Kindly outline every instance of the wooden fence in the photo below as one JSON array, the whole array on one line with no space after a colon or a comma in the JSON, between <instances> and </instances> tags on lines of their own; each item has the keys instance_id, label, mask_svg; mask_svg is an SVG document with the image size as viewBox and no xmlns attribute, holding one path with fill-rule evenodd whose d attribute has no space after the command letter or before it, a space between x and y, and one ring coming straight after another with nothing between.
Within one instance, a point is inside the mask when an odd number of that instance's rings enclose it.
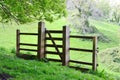
<instances>
[{"instance_id":1,"label":"wooden fence","mask_svg":"<svg viewBox=\"0 0 120 80\"><path fill-rule=\"evenodd\" d=\"M69 66L69 62L70 64L70 62L75 63L89 65L93 66L92 67L92 71L93 70L95 71L97 68L97 63L96 59L97 51L97 37L95 36L82 36L70 35L70 30L68 26L63 26L63 30L47 30L45 27L45 23L43 22L39 22L38 25L38 33L24 33L20 32L20 30L15 31L17 32L16 35L17 33L16 38L16 54L17 56L20 55L20 50L29 51L37 52L37 58L39 59L46 58L47 53L48 54L57 55L61 58L59 59L47 58L48 60L53 61L62 62L62 65L65 66ZM87 49L71 48L70 47L70 38L81 38L92 39L93 41L93 46L92 50ZM70 50L78 51L91 52L92 54L92 63L77 61L74 60L70 60ZM20 36L22 35L26 35L37 36L38 38L37 44L24 43L20 43ZM36 46L37 48L37 50L31 49L20 48L21 45L32 46ZM50 34L62 34L62 35L61 39L60 37L54 37ZM53 48L54 47L56 51L52 52L54 51L49 51L45 48L49 47ZM62 44L61 45L57 45L55 41L62 41ZM47 42L46 44L47 40L51 40L52 42L52 44L47 44ZM59 48L63 49L62 50L62 52L60 52ZM75 67L75 66L70 66L70 67L76 68ZM82 69L81 67L80 69ZM87 70L86 68L85 70Z\"/></svg>"}]
</instances>

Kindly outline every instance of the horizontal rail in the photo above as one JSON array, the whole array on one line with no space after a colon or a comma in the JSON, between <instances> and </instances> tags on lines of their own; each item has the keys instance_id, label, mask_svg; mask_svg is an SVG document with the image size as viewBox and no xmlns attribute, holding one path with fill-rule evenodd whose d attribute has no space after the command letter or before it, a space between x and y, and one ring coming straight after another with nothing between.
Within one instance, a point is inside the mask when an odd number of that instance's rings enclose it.
<instances>
[{"instance_id":1,"label":"horizontal rail","mask_svg":"<svg viewBox=\"0 0 120 80\"><path fill-rule=\"evenodd\" d=\"M74 48L70 48L70 50L79 51L89 52L93 52L93 50L86 49L82 49Z\"/></svg>"},{"instance_id":2,"label":"horizontal rail","mask_svg":"<svg viewBox=\"0 0 120 80\"><path fill-rule=\"evenodd\" d=\"M29 51L37 52L38 50L29 49L25 49L21 48L18 50Z\"/></svg>"},{"instance_id":3,"label":"horizontal rail","mask_svg":"<svg viewBox=\"0 0 120 80\"><path fill-rule=\"evenodd\" d=\"M70 35L70 38L82 38L93 39L95 37L93 36L82 36Z\"/></svg>"},{"instance_id":4,"label":"horizontal rail","mask_svg":"<svg viewBox=\"0 0 120 80\"><path fill-rule=\"evenodd\" d=\"M51 38L54 40L59 40L60 41L64 39L62 38ZM44 38L47 40L51 40L52 39L48 37Z\"/></svg>"},{"instance_id":5,"label":"horizontal rail","mask_svg":"<svg viewBox=\"0 0 120 80\"><path fill-rule=\"evenodd\" d=\"M20 43L20 45L32 46L39 46L37 44L33 44L25 43Z\"/></svg>"},{"instance_id":6,"label":"horizontal rail","mask_svg":"<svg viewBox=\"0 0 120 80\"><path fill-rule=\"evenodd\" d=\"M36 59L37 56L36 55L28 54L18 54L17 56L24 59L28 60L32 60Z\"/></svg>"},{"instance_id":7,"label":"horizontal rail","mask_svg":"<svg viewBox=\"0 0 120 80\"><path fill-rule=\"evenodd\" d=\"M91 65L94 65L92 63L84 62L72 60L68 61L70 62L82 64Z\"/></svg>"},{"instance_id":8,"label":"horizontal rail","mask_svg":"<svg viewBox=\"0 0 120 80\"><path fill-rule=\"evenodd\" d=\"M20 33L20 35L38 35L38 33Z\"/></svg>"},{"instance_id":9,"label":"horizontal rail","mask_svg":"<svg viewBox=\"0 0 120 80\"><path fill-rule=\"evenodd\" d=\"M45 44L46 47L56 47L54 45L50 44ZM60 45L55 45L59 48L62 48L64 46Z\"/></svg>"},{"instance_id":10,"label":"horizontal rail","mask_svg":"<svg viewBox=\"0 0 120 80\"><path fill-rule=\"evenodd\" d=\"M50 32L51 33L63 33L63 31L61 30L47 30L46 33Z\"/></svg>"},{"instance_id":11,"label":"horizontal rail","mask_svg":"<svg viewBox=\"0 0 120 80\"><path fill-rule=\"evenodd\" d=\"M59 59L58 59L46 58L50 61L61 62L63 62Z\"/></svg>"},{"instance_id":12,"label":"horizontal rail","mask_svg":"<svg viewBox=\"0 0 120 80\"><path fill-rule=\"evenodd\" d=\"M90 69L77 67L73 66L70 66L68 67L73 68L77 70L85 71L89 71Z\"/></svg>"},{"instance_id":13,"label":"horizontal rail","mask_svg":"<svg viewBox=\"0 0 120 80\"><path fill-rule=\"evenodd\" d=\"M59 53L51 51L45 51L45 54L52 54L57 55L61 55L63 53Z\"/></svg>"}]
</instances>

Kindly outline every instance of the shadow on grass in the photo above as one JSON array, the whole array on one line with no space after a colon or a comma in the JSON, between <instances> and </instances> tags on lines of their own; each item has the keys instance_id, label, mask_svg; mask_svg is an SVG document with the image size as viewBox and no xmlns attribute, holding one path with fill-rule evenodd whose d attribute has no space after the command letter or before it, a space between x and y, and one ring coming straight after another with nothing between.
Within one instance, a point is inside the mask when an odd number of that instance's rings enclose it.
<instances>
[{"instance_id":1,"label":"shadow on grass","mask_svg":"<svg viewBox=\"0 0 120 80\"><path fill-rule=\"evenodd\" d=\"M27 60L37 60L37 56L35 55L22 54L20 54L16 57Z\"/></svg>"},{"instance_id":2,"label":"shadow on grass","mask_svg":"<svg viewBox=\"0 0 120 80\"><path fill-rule=\"evenodd\" d=\"M4 73L1 73L0 76L0 80L7 80L11 78L14 78L8 74Z\"/></svg>"}]
</instances>

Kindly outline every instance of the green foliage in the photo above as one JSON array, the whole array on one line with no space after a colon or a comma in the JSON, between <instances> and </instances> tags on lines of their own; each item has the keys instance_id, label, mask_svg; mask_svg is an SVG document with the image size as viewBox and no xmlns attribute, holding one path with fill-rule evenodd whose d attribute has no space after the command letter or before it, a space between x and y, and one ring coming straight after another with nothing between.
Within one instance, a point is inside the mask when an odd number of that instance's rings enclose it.
<instances>
[{"instance_id":1,"label":"green foliage","mask_svg":"<svg viewBox=\"0 0 120 80\"><path fill-rule=\"evenodd\" d=\"M111 13L110 9L110 5L108 0L96 0L98 1L94 1L96 2L96 6L99 10L101 13L102 14L104 15L100 17L108 18L109 16L110 11Z\"/></svg>"},{"instance_id":2,"label":"green foliage","mask_svg":"<svg viewBox=\"0 0 120 80\"><path fill-rule=\"evenodd\" d=\"M8 26L10 25L3 25L6 27L4 31L3 27L0 27L0 46L6 47L4 48L0 48L0 62L1 60L0 64L7 66L7 68L5 68L2 66L0 66L0 73L4 72L3 71L3 69L5 73L9 73L11 75L16 76L17 79L15 80L25 80L30 78L34 80L39 80L42 76L42 80L48 79L49 80L51 77L52 75L53 79L58 79L58 78L62 80L80 80L78 79L83 80L87 78L85 77L89 77L86 79L91 80L92 80L93 76L97 76L101 77L104 72L102 73L99 71L100 74L98 75L92 75L92 76L88 74L80 74L76 72L67 70L70 68L68 68L61 70L60 66L57 65L59 64L51 63L52 62L48 63L44 64L44 63L41 64L40 62L32 60L24 60L17 58L14 56L14 50L16 39L15 41L16 33L15 35L17 27L18 28L22 31L20 32L31 32L36 33L37 31L37 22L32 23L25 24L19 25L15 25L15 24ZM96 25L98 29L111 39L111 42L109 43L104 43L99 41L98 43L99 51L102 52L100 51L109 47L119 46L118 45L118 40L117 35L116 37L119 27L119 26L103 21L90 20L90 23ZM71 44L71 47L83 48L92 49L92 41L88 40L90 41L84 40L85 41L78 39L72 39L70 40ZM70 52L71 57L69 58L83 61L90 61L91 55L90 53L76 52ZM52 29L61 30L63 25L67 24L66 23L65 19L61 19L52 23L45 22L47 23L46 24L47 29ZM21 42L25 42L32 43L36 44L37 42L36 37L25 36L21 36ZM39 71L35 73L34 69L33 69L35 64L36 66L37 64L37 68ZM19 67L19 66L25 69L26 73L21 73L25 71L24 70L20 68ZM51 66L56 66L55 69L55 70L51 68L53 67ZM24 63L28 64L29 67L26 67L26 65ZM46 68L49 68L47 69L44 68L48 65L46 64L50 65ZM100 67L104 66L99 63L100 64L99 67L102 68ZM17 70L14 71L15 68L16 70L16 66L19 70ZM103 58L103 56L99 58L98 61L102 58ZM53 76L56 70L57 73L56 72L55 76ZM103 80L101 79L96 79L95 77L95 80ZM74 33L70 33L72 34L79 35L75 33ZM57 37L62 35L54 35L57 36ZM32 53L25 53L28 54L34 54ZM33 49L35 48L33 47L29 47ZM8 50L4 49L6 48L10 50ZM31 71L30 70L30 69L34 71L33 72ZM29 71L31 72L33 73L29 73ZM50 71L52 72L50 75ZM60 43L60 41L57 42ZM30 48L28 47L27 47L25 48ZM35 53L34 53L35 55L37 54ZM56 57L57 56L53 57L56 58ZM8 69L11 68L11 70ZM76 73L76 75L73 74ZM42 71L41 73L39 72ZM64 77L63 79L61 78ZM11 49L12 47L13 49ZM52 49L51 47L50 49ZM11 53L12 51L13 53ZM6 60L7 58L7 62ZM57 71L56 69L57 67ZM107 75L106 73L105 75ZM66 76L67 74L67 78ZM119 78L117 79L119 80ZM49 58L49 55L48 56ZM45 66L42 66L43 65ZM64 73L65 72L67 73ZM118 74L119 76L119 73ZM60 75L57 75L58 74ZM74 75L71 75L72 74ZM72 78L73 77L75 78Z\"/></svg>"},{"instance_id":3,"label":"green foliage","mask_svg":"<svg viewBox=\"0 0 120 80\"><path fill-rule=\"evenodd\" d=\"M10 50L12 51L10 52L15 54L16 53L16 49L14 48L13 48Z\"/></svg>"},{"instance_id":4,"label":"green foliage","mask_svg":"<svg viewBox=\"0 0 120 80\"><path fill-rule=\"evenodd\" d=\"M105 50L100 53L100 57L102 57L102 59L100 61L104 64L107 66L105 67L112 71L116 72L120 72L120 48L118 47L114 47L116 48L110 48Z\"/></svg>"},{"instance_id":5,"label":"green foliage","mask_svg":"<svg viewBox=\"0 0 120 80\"><path fill-rule=\"evenodd\" d=\"M89 30L91 29L91 25L90 27L88 19L90 15L91 17L91 9L92 5L91 7L92 3L92 0L68 0L71 1L72 5L73 3L74 8L69 10L68 8L68 11L70 12L68 12L70 16L69 15L70 22L69 22L72 27L76 27L74 28L78 31L77 32L84 34L86 34L90 32Z\"/></svg>"},{"instance_id":6,"label":"green foliage","mask_svg":"<svg viewBox=\"0 0 120 80\"><path fill-rule=\"evenodd\" d=\"M106 80L114 80L116 78L106 72L107 71L103 70L101 71L97 71L93 72L93 71L88 72L94 75L96 75L105 79Z\"/></svg>"},{"instance_id":7,"label":"green foliage","mask_svg":"<svg viewBox=\"0 0 120 80\"><path fill-rule=\"evenodd\" d=\"M65 4L65 0L53 0L55 1L51 0L1 0L0 3L0 22L8 22L13 20L13 19L17 22L24 23L36 20L45 20L51 22L66 15Z\"/></svg>"},{"instance_id":8,"label":"green foliage","mask_svg":"<svg viewBox=\"0 0 120 80\"><path fill-rule=\"evenodd\" d=\"M120 4L118 5L117 5L113 7L112 8L110 16L110 21L113 22L120 23L120 10L119 12L120 8Z\"/></svg>"}]
</instances>

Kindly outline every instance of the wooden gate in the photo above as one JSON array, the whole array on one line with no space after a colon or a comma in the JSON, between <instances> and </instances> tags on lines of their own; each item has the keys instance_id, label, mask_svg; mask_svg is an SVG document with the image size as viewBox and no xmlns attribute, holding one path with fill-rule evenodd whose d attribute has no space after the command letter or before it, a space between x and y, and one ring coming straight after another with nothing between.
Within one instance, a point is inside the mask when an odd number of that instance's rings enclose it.
<instances>
[{"instance_id":1,"label":"wooden gate","mask_svg":"<svg viewBox=\"0 0 120 80\"><path fill-rule=\"evenodd\" d=\"M17 42L16 47L16 55L18 56L20 54L20 50L28 51L32 51L37 52L37 58L39 59L46 58L51 61L63 62L62 63L63 66L68 66L76 68L74 66L70 66L69 64L70 62L75 63L83 64L87 65L91 65L92 66L92 70L96 70L97 68L96 56L97 54L97 37L95 36L82 36L70 35L70 31L69 27L65 26L63 26L63 30L47 30L45 27L45 23L43 22L39 22L38 25L38 33L22 33L18 30L17 29L17 34L16 38L17 36L16 44ZM93 48L92 50L84 49L74 48L70 48L70 38L83 38L92 39L93 41ZM87 52L91 52L93 56L92 57L92 63L78 61L74 60L70 60L70 50L82 51ZM29 35L38 36L38 40L37 42L39 43L35 44L25 43L20 43L20 35ZM37 50L31 49L26 49L20 48L20 45L35 46L37 47ZM46 55L48 54L57 55L61 58L59 59L47 58ZM52 34L62 34L62 37L53 37ZM49 50L48 52L47 47L52 47L50 48L54 47L56 51L53 51L55 52ZM56 44L55 40L56 41L62 41L62 44L60 45ZM47 40L51 40L52 42L52 44L47 43ZM61 52L59 49L60 47L62 50Z\"/></svg>"}]
</instances>

